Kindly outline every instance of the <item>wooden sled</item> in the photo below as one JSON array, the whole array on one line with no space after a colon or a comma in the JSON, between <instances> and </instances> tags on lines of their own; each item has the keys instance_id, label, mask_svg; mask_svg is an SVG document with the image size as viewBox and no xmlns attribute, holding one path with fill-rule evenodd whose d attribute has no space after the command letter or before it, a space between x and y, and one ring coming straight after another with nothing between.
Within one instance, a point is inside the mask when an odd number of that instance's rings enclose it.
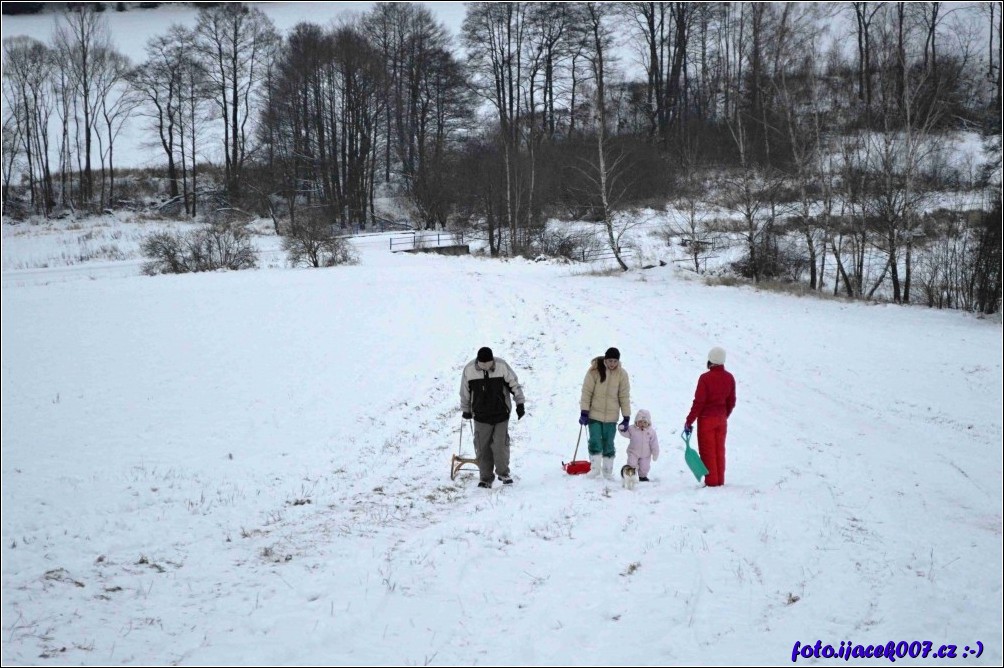
<instances>
[{"instance_id":1,"label":"wooden sled","mask_svg":"<svg viewBox=\"0 0 1004 668\"><path fill-rule=\"evenodd\" d=\"M476 458L466 457L462 450L463 429L464 423L462 419L460 433L460 441L458 445L458 453L452 455L450 465L450 479L454 481L458 473L466 464L477 469L477 462Z\"/></svg>"},{"instance_id":2,"label":"wooden sled","mask_svg":"<svg viewBox=\"0 0 1004 668\"><path fill-rule=\"evenodd\" d=\"M470 465L477 469L477 460L473 458L467 458L457 454L453 454L451 458L451 480L454 480L459 471L466 465Z\"/></svg>"}]
</instances>

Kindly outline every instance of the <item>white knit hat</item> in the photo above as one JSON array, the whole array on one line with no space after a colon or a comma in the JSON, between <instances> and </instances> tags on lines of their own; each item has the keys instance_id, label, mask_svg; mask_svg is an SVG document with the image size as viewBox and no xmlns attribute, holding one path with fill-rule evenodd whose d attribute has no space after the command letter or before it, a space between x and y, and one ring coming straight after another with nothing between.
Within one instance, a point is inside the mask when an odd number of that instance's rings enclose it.
<instances>
[{"instance_id":1,"label":"white knit hat","mask_svg":"<svg viewBox=\"0 0 1004 668\"><path fill-rule=\"evenodd\" d=\"M724 365L726 360L726 353L724 349L716 346L711 349L708 354L708 360L711 364L718 365Z\"/></svg>"}]
</instances>

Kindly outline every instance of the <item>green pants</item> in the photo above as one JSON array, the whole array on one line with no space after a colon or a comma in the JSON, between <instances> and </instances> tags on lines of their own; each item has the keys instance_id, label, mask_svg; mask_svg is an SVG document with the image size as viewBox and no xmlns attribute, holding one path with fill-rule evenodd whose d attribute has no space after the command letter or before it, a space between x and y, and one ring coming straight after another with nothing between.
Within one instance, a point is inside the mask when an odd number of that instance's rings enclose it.
<instances>
[{"instance_id":1,"label":"green pants","mask_svg":"<svg viewBox=\"0 0 1004 668\"><path fill-rule=\"evenodd\" d=\"M590 420L588 426L589 435L588 450L590 455L602 454L605 457L615 457L615 445L614 441L616 433L617 423L615 422L607 423Z\"/></svg>"}]
</instances>

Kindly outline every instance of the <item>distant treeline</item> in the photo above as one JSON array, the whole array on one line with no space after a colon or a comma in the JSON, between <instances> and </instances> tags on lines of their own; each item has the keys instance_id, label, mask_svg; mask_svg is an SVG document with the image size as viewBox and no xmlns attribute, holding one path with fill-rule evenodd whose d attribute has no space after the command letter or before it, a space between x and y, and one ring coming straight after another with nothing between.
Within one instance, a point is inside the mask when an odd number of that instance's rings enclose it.
<instances>
[{"instance_id":1,"label":"distant treeline","mask_svg":"<svg viewBox=\"0 0 1004 668\"><path fill-rule=\"evenodd\" d=\"M784 273L781 239L795 239L805 281L820 290L817 268L829 259L839 265L843 291L864 297L888 280L896 301L915 301L918 268L945 239L966 243L958 263L985 266L986 244L996 244L996 303L999 308L1000 244L982 226L1001 209L1001 2L956 7L947 3L469 3L460 38L467 56L457 56L445 27L421 4L378 4L357 19L328 28L304 21L282 36L262 9L239 3L200 4L194 30L177 25L149 42L145 61L133 65L115 50L96 3L81 3L66 14L52 44L19 37L4 42L4 208L47 214L60 209L95 210L117 206L113 147L123 125L140 119L164 161L168 195L180 198L188 215L199 213L198 193L210 190L238 206L295 223L304 208L340 226L365 227L375 221L377 196L388 191L406 196L421 227L478 225L486 230L492 254L530 253L544 245L544 220L572 218L602 222L615 249L617 212L640 204L692 212L680 221L679 233L698 241L726 217L748 246L742 271L757 281ZM960 130L981 133L985 146L981 162L963 170L945 160L947 137ZM970 194L967 204L933 222L947 192ZM877 250L887 259L880 277L864 276L864 256ZM199 169L211 141L222 159L217 177ZM626 76L625 52L637 56L642 77ZM722 211L714 221L699 212Z\"/></svg>"},{"instance_id":2,"label":"distant treeline","mask_svg":"<svg viewBox=\"0 0 1004 668\"><path fill-rule=\"evenodd\" d=\"M116 11L127 11L132 8L147 9L153 9L158 7L163 3L157 2L118 2L114 3L92 2L52 3L48 2L36 3L14 2L3 2L2 7L2 15L24 15L37 14L46 11L78 11L89 10L97 12L103 12L110 8ZM217 5L222 3L198 3L205 5ZM171 3L175 4L197 4L195 3Z\"/></svg>"}]
</instances>

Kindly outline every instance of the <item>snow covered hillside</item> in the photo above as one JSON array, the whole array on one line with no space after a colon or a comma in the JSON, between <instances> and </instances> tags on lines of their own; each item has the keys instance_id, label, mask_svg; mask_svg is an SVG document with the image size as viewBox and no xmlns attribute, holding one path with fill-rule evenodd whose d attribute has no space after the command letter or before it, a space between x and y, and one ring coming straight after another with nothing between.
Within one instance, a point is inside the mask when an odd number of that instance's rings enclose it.
<instances>
[{"instance_id":1,"label":"snow covered hillside","mask_svg":"<svg viewBox=\"0 0 1004 668\"><path fill-rule=\"evenodd\" d=\"M565 665L791 664L794 643L955 645L968 666L1002 662L1002 325L954 312L795 297L745 288L709 287L669 265L617 274L590 273L582 265L390 254L384 244L364 244L359 265L325 270L282 269L156 277L139 276L135 259L98 257L102 264L46 269L37 256L19 264L8 254L34 246L5 235L2 299L2 659L5 664ZM632 381L632 406L650 409L664 450L647 483L634 490L561 471L576 445L579 390L589 359L616 345ZM474 471L449 478L450 454L472 449L466 428L460 439L459 380L462 367L483 344L511 363L524 385L528 415L511 425L514 486L477 490ZM729 424L727 486L704 490L685 468L679 435L706 352L723 345L738 383L738 405ZM617 468L624 462L624 439L618 439Z\"/></svg>"}]
</instances>

